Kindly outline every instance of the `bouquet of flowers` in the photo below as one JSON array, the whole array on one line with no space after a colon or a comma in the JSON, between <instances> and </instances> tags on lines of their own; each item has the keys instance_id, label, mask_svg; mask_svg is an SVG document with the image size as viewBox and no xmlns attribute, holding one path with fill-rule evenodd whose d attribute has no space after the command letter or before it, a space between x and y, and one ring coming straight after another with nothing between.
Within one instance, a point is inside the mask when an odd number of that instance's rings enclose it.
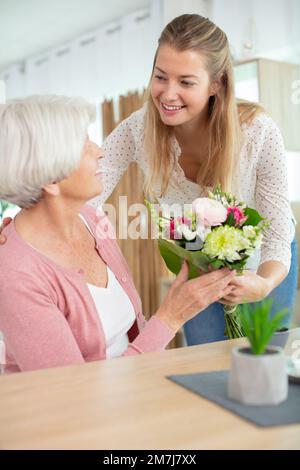
<instances>
[{"instance_id":1,"label":"bouquet of flowers","mask_svg":"<svg viewBox=\"0 0 300 470\"><path fill-rule=\"evenodd\" d=\"M160 252L169 270L175 274L180 271L183 260L187 260L189 265L189 279L200 276L200 270L207 272L211 270L226 267L237 270L238 275L242 273L248 259L261 244L264 231L269 224L256 210L246 206L246 204L237 200L233 194L222 192L219 184L213 192L209 192L208 197L195 199L184 215L177 216L162 212L159 207L146 201L158 230L158 240ZM225 334L229 339L244 336L240 323L236 305L224 305L225 327Z\"/></svg>"}]
</instances>

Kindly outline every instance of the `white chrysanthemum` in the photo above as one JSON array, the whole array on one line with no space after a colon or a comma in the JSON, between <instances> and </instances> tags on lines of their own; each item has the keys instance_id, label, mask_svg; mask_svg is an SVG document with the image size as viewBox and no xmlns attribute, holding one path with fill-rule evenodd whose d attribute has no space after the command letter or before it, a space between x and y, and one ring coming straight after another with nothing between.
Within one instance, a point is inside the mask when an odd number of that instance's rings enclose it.
<instances>
[{"instance_id":1,"label":"white chrysanthemum","mask_svg":"<svg viewBox=\"0 0 300 470\"><path fill-rule=\"evenodd\" d=\"M221 260L226 260L232 262L241 259L239 252L250 249L251 245L250 241L246 238L242 230L236 228L231 226L222 226L215 229L209 234L207 236L204 244L203 251L204 253L213 258L217 258Z\"/></svg>"}]
</instances>

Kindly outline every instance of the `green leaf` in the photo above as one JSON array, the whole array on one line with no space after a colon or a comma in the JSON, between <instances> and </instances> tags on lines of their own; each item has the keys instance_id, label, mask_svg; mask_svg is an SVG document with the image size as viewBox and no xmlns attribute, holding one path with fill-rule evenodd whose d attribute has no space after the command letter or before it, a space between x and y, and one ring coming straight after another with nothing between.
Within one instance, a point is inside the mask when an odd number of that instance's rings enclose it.
<instances>
[{"instance_id":1,"label":"green leaf","mask_svg":"<svg viewBox=\"0 0 300 470\"><path fill-rule=\"evenodd\" d=\"M181 268L182 262L182 257L177 255L177 254L170 250L162 243L161 244L162 240L159 240L159 247L160 253L164 260L169 270L173 273L177 275L179 272Z\"/></svg>"},{"instance_id":2,"label":"green leaf","mask_svg":"<svg viewBox=\"0 0 300 470\"><path fill-rule=\"evenodd\" d=\"M256 226L263 220L264 220L256 210L251 208L246 208L244 211L245 216L247 216L247 220L245 221L243 225L247 225Z\"/></svg>"},{"instance_id":3,"label":"green leaf","mask_svg":"<svg viewBox=\"0 0 300 470\"><path fill-rule=\"evenodd\" d=\"M225 267L225 265L224 261L216 259L212 261L211 260L210 265L216 270L222 268L224 265Z\"/></svg>"},{"instance_id":4,"label":"green leaf","mask_svg":"<svg viewBox=\"0 0 300 470\"><path fill-rule=\"evenodd\" d=\"M209 271L208 267L211 262L211 259L205 254L200 251L188 251L188 258L191 264L192 264L196 267L207 272Z\"/></svg>"},{"instance_id":5,"label":"green leaf","mask_svg":"<svg viewBox=\"0 0 300 470\"><path fill-rule=\"evenodd\" d=\"M272 299L266 299L264 301L249 305L245 304L240 306L240 321L243 329L251 345L252 350L254 354L263 354L273 334L277 330L286 314L287 314L287 308L276 313L272 318L270 318L273 301Z\"/></svg>"},{"instance_id":6,"label":"green leaf","mask_svg":"<svg viewBox=\"0 0 300 470\"><path fill-rule=\"evenodd\" d=\"M247 261L247 258L243 260L240 260L233 262L224 261L224 265L228 267L233 270L234 269L238 270L242 270L244 267Z\"/></svg>"},{"instance_id":7,"label":"green leaf","mask_svg":"<svg viewBox=\"0 0 300 470\"><path fill-rule=\"evenodd\" d=\"M199 276L199 269L203 270L207 272L211 260L208 256L203 253L199 251L188 251L174 243L163 239L159 239L158 242L160 253L164 260L168 268L172 273L176 274L180 271L182 264L182 260L187 260L189 264L189 279L191 279Z\"/></svg>"},{"instance_id":8,"label":"green leaf","mask_svg":"<svg viewBox=\"0 0 300 470\"><path fill-rule=\"evenodd\" d=\"M234 214L231 212L230 212L226 220L225 224L231 226L235 226L236 224L234 217Z\"/></svg>"}]
</instances>

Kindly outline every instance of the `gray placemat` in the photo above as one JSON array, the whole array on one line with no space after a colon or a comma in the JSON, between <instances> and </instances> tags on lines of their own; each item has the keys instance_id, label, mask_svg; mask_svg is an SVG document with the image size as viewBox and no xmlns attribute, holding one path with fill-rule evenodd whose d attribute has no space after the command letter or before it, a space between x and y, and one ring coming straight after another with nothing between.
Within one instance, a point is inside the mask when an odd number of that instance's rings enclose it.
<instances>
[{"instance_id":1,"label":"gray placemat","mask_svg":"<svg viewBox=\"0 0 300 470\"><path fill-rule=\"evenodd\" d=\"M207 399L216 403L238 415L262 427L276 426L289 424L300 423L300 386L297 384L289 384L289 390L287 400L278 405L266 406L250 406L244 405L232 400L227 397L227 391L228 371L215 371L217 372L202 373L183 375L176 375L168 376L167 378L195 393Z\"/></svg>"}]
</instances>

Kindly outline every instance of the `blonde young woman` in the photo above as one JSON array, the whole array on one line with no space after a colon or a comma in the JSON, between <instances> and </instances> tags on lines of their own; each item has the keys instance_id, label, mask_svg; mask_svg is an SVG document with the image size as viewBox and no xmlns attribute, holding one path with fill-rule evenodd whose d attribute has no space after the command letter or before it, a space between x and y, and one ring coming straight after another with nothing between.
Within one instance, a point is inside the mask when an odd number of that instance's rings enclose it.
<instances>
[{"instance_id":1,"label":"blonde young woman","mask_svg":"<svg viewBox=\"0 0 300 470\"><path fill-rule=\"evenodd\" d=\"M272 222L265 238L255 272L249 270L241 277L236 277L231 283L233 290L231 294L223 299L224 303L237 304L243 301L254 302L259 301L270 295L274 298L273 310L288 306L291 315L297 283L297 261L293 219L289 203L284 146L280 132L273 121L260 106L250 103L237 103L234 93L233 69L227 37L224 32L209 20L198 15L183 15L176 18L167 25L160 36L154 62L147 101L144 107L122 122L105 141L103 165L107 172L105 176L106 189L100 200L105 200L112 191L131 161L137 161L145 175L145 191L158 201L170 204L177 203L191 203L194 199L205 195L208 188L220 182L224 190L230 190L239 195L251 206L256 208ZM217 302L185 325L185 331L188 345L224 339L224 322L222 305Z\"/></svg>"},{"instance_id":2,"label":"blonde young woman","mask_svg":"<svg viewBox=\"0 0 300 470\"><path fill-rule=\"evenodd\" d=\"M225 33L208 19L197 15L182 15L169 23L160 36L145 106L123 121L108 137L103 146L104 155L103 162L105 188L101 196L93 200L96 205L106 200L131 162L136 160L145 175L145 192L163 203L190 203L196 198L206 195L207 189L220 182L224 190L231 190L242 197L250 206L255 207L272 222L265 238L256 272L248 271L241 277L237 277L231 282L232 292L222 302L236 304L245 300L251 302L258 301L270 295L274 298L274 310L285 306L292 310L297 282L297 257L294 236L294 225L288 197L286 164L281 134L273 121L260 106L249 103L237 103L234 94L233 71L228 42ZM215 303L184 326L188 345L224 339L224 322L222 304Z\"/></svg>"}]
</instances>

